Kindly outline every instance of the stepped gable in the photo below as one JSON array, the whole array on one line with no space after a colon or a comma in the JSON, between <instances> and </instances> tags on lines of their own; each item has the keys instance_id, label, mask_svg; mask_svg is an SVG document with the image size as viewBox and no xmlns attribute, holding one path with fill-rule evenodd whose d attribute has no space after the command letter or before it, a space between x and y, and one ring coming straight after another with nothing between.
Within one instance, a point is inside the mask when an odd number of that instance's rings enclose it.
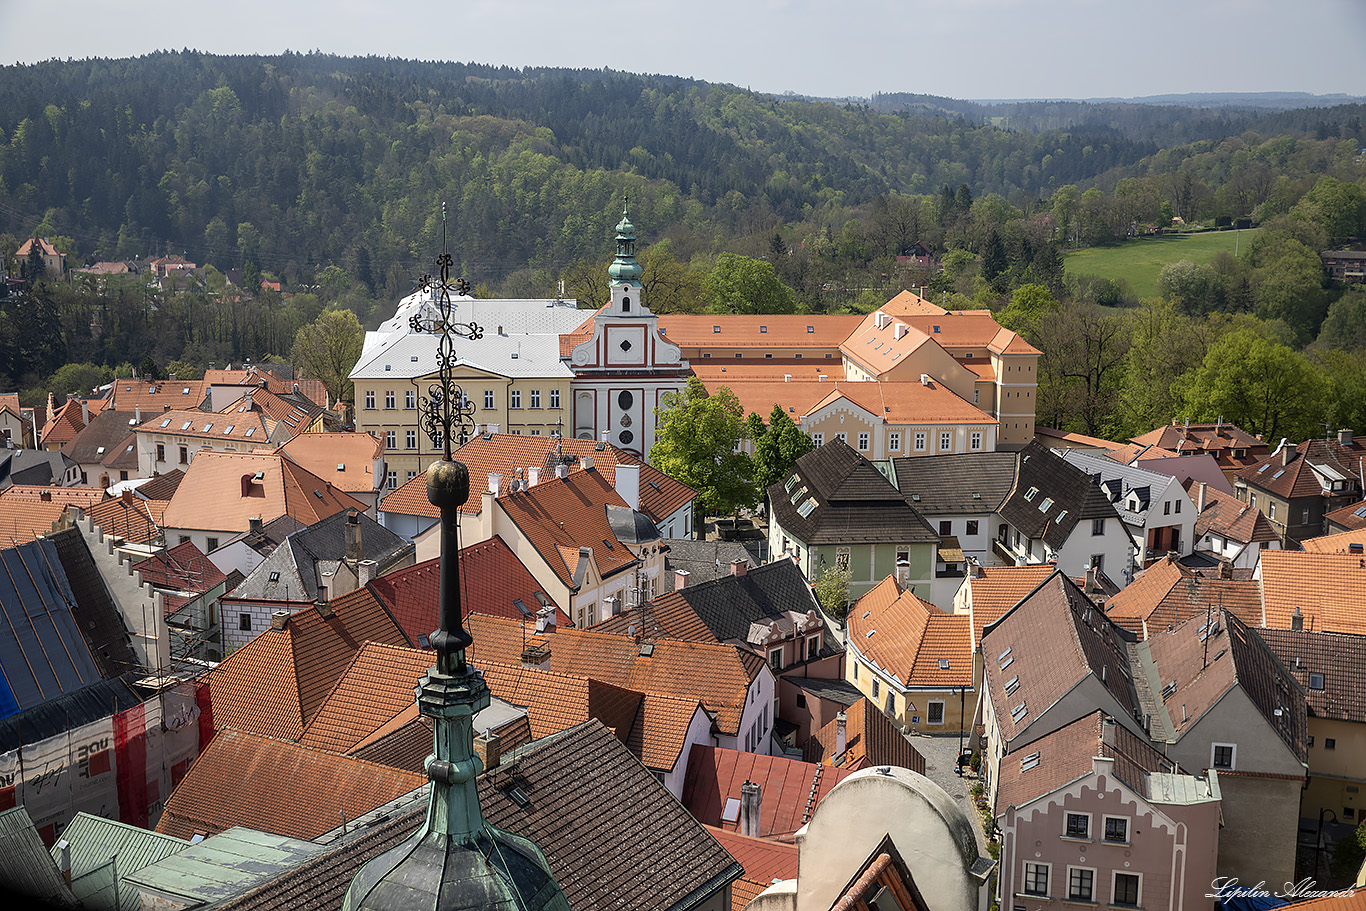
<instances>
[{"instance_id":1,"label":"stepped gable","mask_svg":"<svg viewBox=\"0 0 1366 911\"><path fill-rule=\"evenodd\" d=\"M335 828L342 817L353 819L426 784L425 775L363 761L303 745L232 730L220 730L192 765L168 799L155 831L187 839L199 833L214 835L236 825L308 841ZM244 777L250 777L250 788L241 786Z\"/></svg>"},{"instance_id":2,"label":"stepped gable","mask_svg":"<svg viewBox=\"0 0 1366 911\"><path fill-rule=\"evenodd\" d=\"M151 544L161 541L163 535L161 526L167 501L148 500L133 496L104 499L86 511L86 516L109 537L118 539L130 544Z\"/></svg>"},{"instance_id":3,"label":"stepped gable","mask_svg":"<svg viewBox=\"0 0 1366 911\"><path fill-rule=\"evenodd\" d=\"M209 675L216 726L282 739L297 740L365 642L374 641L399 646L412 645L370 591L362 587L330 602L331 616L325 617L312 607L290 615L281 630L273 626L227 657Z\"/></svg>"},{"instance_id":4,"label":"stepped gable","mask_svg":"<svg viewBox=\"0 0 1366 911\"><path fill-rule=\"evenodd\" d=\"M768 488L768 498L776 521L808 546L848 542L937 543L940 537L921 515L909 505L898 490L866 459L842 441L835 439L799 458L793 470L785 480ZM815 501L811 508L804 505L809 501Z\"/></svg>"}]
</instances>

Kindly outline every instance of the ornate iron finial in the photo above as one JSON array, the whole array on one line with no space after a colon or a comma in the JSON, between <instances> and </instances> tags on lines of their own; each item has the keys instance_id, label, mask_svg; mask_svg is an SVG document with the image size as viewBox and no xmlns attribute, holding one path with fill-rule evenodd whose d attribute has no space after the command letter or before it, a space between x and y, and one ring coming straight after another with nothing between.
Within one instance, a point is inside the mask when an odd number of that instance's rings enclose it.
<instances>
[{"instance_id":1,"label":"ornate iron finial","mask_svg":"<svg viewBox=\"0 0 1366 911\"><path fill-rule=\"evenodd\" d=\"M410 318L409 325L413 332L438 335L437 361L438 379L428 385L427 395L419 397L420 424L435 446L442 448L445 460L451 458L453 431L468 434L473 428L473 416L477 408L454 380L454 370L459 361L454 342L455 338L477 341L483 337L482 328L475 322L460 322L455 319L452 294L468 298L471 289L468 280L462 277L451 280L450 275L453 259L447 248L447 225L446 206L442 203L442 251L435 261L439 277L425 272L418 281L419 291L431 294L430 302Z\"/></svg>"}]
</instances>

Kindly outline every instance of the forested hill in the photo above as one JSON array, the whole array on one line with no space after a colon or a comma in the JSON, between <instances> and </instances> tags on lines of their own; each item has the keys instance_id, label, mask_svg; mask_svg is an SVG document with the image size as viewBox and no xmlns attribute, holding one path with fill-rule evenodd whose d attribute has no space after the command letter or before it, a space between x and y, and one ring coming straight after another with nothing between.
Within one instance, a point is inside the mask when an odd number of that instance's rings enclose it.
<instances>
[{"instance_id":1,"label":"forested hill","mask_svg":"<svg viewBox=\"0 0 1366 911\"><path fill-rule=\"evenodd\" d=\"M1183 143L1228 135L1226 114L1184 120L1170 108L1142 107L1120 128L1096 121L1064 129L1003 129L947 109L928 113L878 113L872 107L786 99L688 79L597 71L507 68L314 54L227 58L187 51L123 60L58 61L0 68L0 233L59 235L81 261L176 251L223 269L247 263L297 282L332 263L381 296L402 291L439 241L439 202L449 203L451 240L469 274L494 284L518 269L540 268L547 276L578 258L602 255L610 243L608 225L623 193L631 194L633 217L654 236L691 237L694 249L724 247L735 236L768 232L779 222L838 231L846 220L889 194L934 194L947 185L1021 201L1045 198L1063 185L1108 186L1164 155L1162 167L1173 168L1205 147L1170 155L1161 149L1180 120ZM1359 110L1351 107L1239 116L1237 126L1327 138L1360 130Z\"/></svg>"}]
</instances>

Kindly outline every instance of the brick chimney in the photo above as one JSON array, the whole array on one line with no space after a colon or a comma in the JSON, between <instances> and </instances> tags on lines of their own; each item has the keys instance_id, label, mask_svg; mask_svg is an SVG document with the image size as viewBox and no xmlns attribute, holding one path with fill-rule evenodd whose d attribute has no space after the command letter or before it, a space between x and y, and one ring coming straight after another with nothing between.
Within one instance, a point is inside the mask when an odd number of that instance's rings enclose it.
<instances>
[{"instance_id":1,"label":"brick chimney","mask_svg":"<svg viewBox=\"0 0 1366 911\"><path fill-rule=\"evenodd\" d=\"M1304 619L1302 614L1298 605L1297 604L1291 619L1291 629L1294 631L1302 631L1304 627Z\"/></svg>"},{"instance_id":2,"label":"brick chimney","mask_svg":"<svg viewBox=\"0 0 1366 911\"><path fill-rule=\"evenodd\" d=\"M731 576L738 577L744 577L747 573L748 561L744 559L738 558L730 562Z\"/></svg>"},{"instance_id":3,"label":"brick chimney","mask_svg":"<svg viewBox=\"0 0 1366 911\"><path fill-rule=\"evenodd\" d=\"M285 610L277 610L272 614L271 627L274 630L281 631L285 630L290 616L290 612Z\"/></svg>"},{"instance_id":4,"label":"brick chimney","mask_svg":"<svg viewBox=\"0 0 1366 911\"><path fill-rule=\"evenodd\" d=\"M586 471L592 469L594 466L594 457L586 455L581 457L580 462L580 468Z\"/></svg>"},{"instance_id":5,"label":"brick chimney","mask_svg":"<svg viewBox=\"0 0 1366 911\"><path fill-rule=\"evenodd\" d=\"M760 821L761 799L761 787L756 783L746 780L741 786L739 827L740 825L740 834L759 838L761 829Z\"/></svg>"},{"instance_id":6,"label":"brick chimney","mask_svg":"<svg viewBox=\"0 0 1366 911\"><path fill-rule=\"evenodd\" d=\"M1225 580L1230 580L1232 577L1232 563L1228 561L1220 561L1218 572L1218 578Z\"/></svg>"},{"instance_id":7,"label":"brick chimney","mask_svg":"<svg viewBox=\"0 0 1366 911\"><path fill-rule=\"evenodd\" d=\"M249 534L258 534L262 533L263 519L259 516L249 518Z\"/></svg>"},{"instance_id":8,"label":"brick chimney","mask_svg":"<svg viewBox=\"0 0 1366 911\"><path fill-rule=\"evenodd\" d=\"M501 762L501 736L488 733L476 736L473 746L476 756L483 764L485 770L496 768Z\"/></svg>"},{"instance_id":9,"label":"brick chimney","mask_svg":"<svg viewBox=\"0 0 1366 911\"><path fill-rule=\"evenodd\" d=\"M675 590L679 590L687 587L690 574L690 572L684 569L674 569L675 581Z\"/></svg>"}]
</instances>

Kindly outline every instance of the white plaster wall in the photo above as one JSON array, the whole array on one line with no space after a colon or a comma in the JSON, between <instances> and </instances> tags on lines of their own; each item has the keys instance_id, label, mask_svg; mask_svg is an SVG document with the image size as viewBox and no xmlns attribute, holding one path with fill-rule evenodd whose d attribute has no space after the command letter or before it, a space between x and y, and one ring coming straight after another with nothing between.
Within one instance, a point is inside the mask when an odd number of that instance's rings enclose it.
<instances>
[{"instance_id":1,"label":"white plaster wall","mask_svg":"<svg viewBox=\"0 0 1366 911\"><path fill-rule=\"evenodd\" d=\"M166 627L162 597L132 569L134 561L114 548L114 539L108 537L88 518L83 518L75 524L84 538L102 578L132 635L132 647L139 661L148 669L167 668L170 664L169 638Z\"/></svg>"}]
</instances>

